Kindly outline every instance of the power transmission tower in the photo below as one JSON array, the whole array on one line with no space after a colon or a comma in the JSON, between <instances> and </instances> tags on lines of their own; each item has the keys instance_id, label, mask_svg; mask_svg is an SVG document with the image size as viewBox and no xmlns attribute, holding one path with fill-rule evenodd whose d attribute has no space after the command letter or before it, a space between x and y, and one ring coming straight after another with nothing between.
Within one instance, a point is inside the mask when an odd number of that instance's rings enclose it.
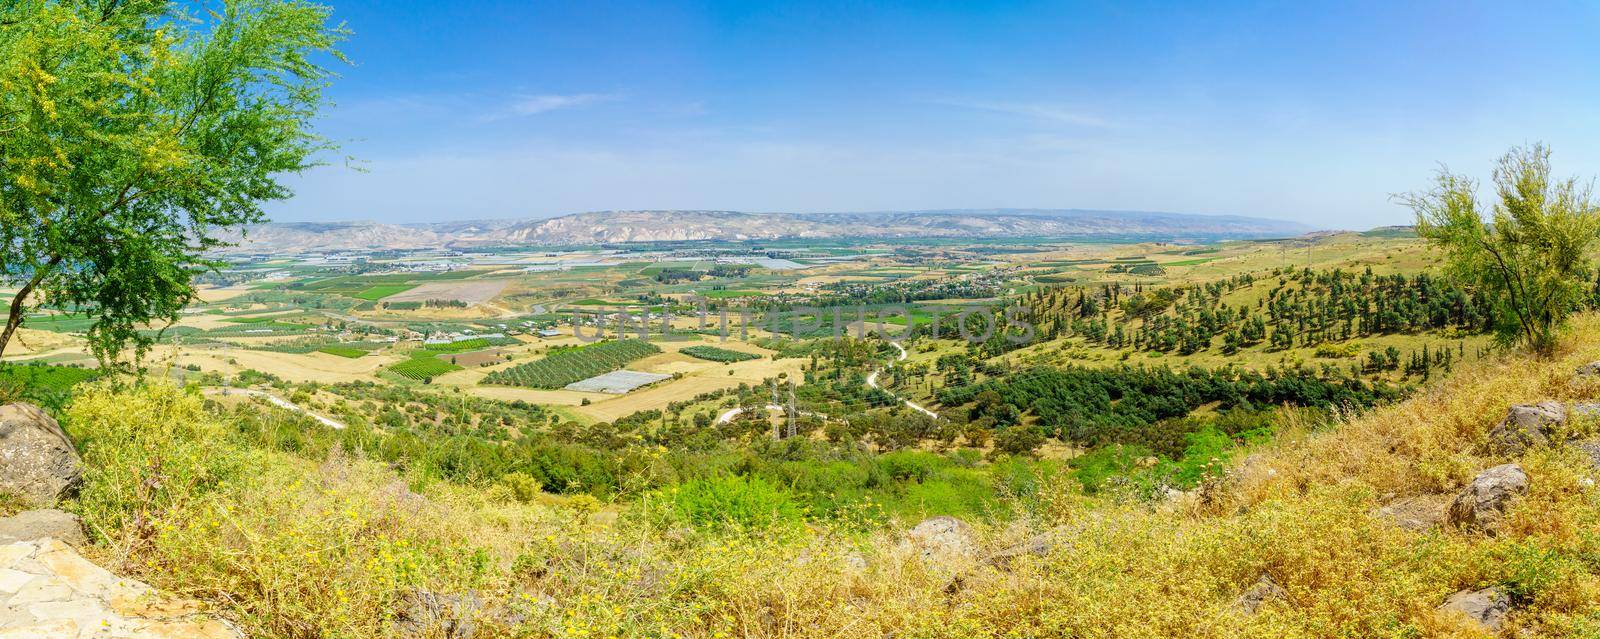
<instances>
[{"instance_id":1,"label":"power transmission tower","mask_svg":"<svg viewBox=\"0 0 1600 639\"><path fill-rule=\"evenodd\" d=\"M776 386L776 380L769 379L769 388L771 392L771 400L769 405L777 405L778 401L778 394ZM774 440L780 440L783 438L783 428L781 423L774 425ZM762 415L767 415L765 407L763 407Z\"/></svg>"},{"instance_id":2,"label":"power transmission tower","mask_svg":"<svg viewBox=\"0 0 1600 639\"><path fill-rule=\"evenodd\" d=\"M791 438L796 436L797 432L797 427L796 422L797 414L795 402L795 394L796 382L792 377L789 381L789 386L787 410L787 420L788 424L787 433L787 437Z\"/></svg>"}]
</instances>

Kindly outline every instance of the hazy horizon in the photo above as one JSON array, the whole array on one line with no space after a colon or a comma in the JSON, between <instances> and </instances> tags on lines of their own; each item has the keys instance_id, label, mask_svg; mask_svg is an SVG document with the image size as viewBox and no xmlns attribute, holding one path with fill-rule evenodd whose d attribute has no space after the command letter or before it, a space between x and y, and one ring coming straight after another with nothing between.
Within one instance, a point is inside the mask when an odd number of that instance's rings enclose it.
<instances>
[{"instance_id":1,"label":"hazy horizon","mask_svg":"<svg viewBox=\"0 0 1600 639\"><path fill-rule=\"evenodd\" d=\"M1346 230L1366 230L1373 227L1349 228L1324 227L1286 218L1226 213L1203 213L1180 211L1121 210L1101 209L1025 207L980 207L982 208L857 211L743 211L701 208L675 209L650 208L638 209L600 209L557 213L544 215L446 218L394 221L368 217L330 217L319 219L268 219L267 224L358 224L365 223L407 226L481 222L490 223L504 223L548 220L566 216L615 212L647 212L654 211L728 213L767 215L826 216L832 215L883 216L903 214L949 214L953 215L991 212L1008 215L1031 215L1048 217L1068 213L1127 215L1163 215L1226 218L1277 222L1300 225L1307 231Z\"/></svg>"}]
</instances>

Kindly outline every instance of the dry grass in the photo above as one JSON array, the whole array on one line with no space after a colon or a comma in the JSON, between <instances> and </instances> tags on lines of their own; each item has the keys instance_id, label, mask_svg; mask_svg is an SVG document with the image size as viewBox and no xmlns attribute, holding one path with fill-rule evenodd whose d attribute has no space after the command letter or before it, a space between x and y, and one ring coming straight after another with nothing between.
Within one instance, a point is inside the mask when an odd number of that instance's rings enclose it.
<instances>
[{"instance_id":1,"label":"dry grass","mask_svg":"<svg viewBox=\"0 0 1600 639\"><path fill-rule=\"evenodd\" d=\"M705 533L663 520L647 499L624 505L616 522L586 501L546 498L519 504L503 490L443 485L413 486L376 464L337 456L318 465L275 453L235 451L260 465L217 490L157 513L162 522L146 540L113 533L112 553L160 585L209 599L263 637L382 637L392 633L398 593L416 588L477 594L492 608L515 611L515 617L488 614L479 627L491 636L572 637L1471 637L1483 635L1434 609L1455 590L1498 585L1516 594L1504 637L1596 636L1600 629L1600 504L1592 470L1567 449L1535 450L1520 459L1531 479L1531 492L1512 508L1502 536L1403 530L1372 514L1373 508L1397 496L1453 491L1480 469L1506 461L1483 453L1483 435L1511 403L1592 397L1597 389L1571 383L1573 366L1600 357L1600 320L1579 320L1564 352L1550 361L1511 357L1471 365L1407 402L1354 417L1329 430L1296 429L1194 498L1166 504L1106 503L1083 497L1067 483L1047 486L1015 522L975 522L985 549L999 549L1048 529L1059 539L1054 552L996 567L969 560L927 564L901 541L900 524L887 529L813 527L756 534ZM74 428L114 419L163 419L160 411L119 409L144 404L134 395L101 392L75 409ZM1247 616L1233 600L1265 573L1282 585L1287 597ZM192 406L174 414L197 420Z\"/></svg>"}]
</instances>

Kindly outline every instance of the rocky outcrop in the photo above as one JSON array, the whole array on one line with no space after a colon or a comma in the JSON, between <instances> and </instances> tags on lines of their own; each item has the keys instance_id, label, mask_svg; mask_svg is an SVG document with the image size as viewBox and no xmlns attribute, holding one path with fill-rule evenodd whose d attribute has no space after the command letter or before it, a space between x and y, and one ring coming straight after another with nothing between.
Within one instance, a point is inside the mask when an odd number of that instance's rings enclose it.
<instances>
[{"instance_id":1,"label":"rocky outcrop","mask_svg":"<svg viewBox=\"0 0 1600 639\"><path fill-rule=\"evenodd\" d=\"M1019 543L996 550L984 558L984 563L1002 568L1008 567L1014 561L1025 556L1046 557L1051 553L1062 543L1061 538L1064 534L1063 530L1057 529L1035 535Z\"/></svg>"},{"instance_id":2,"label":"rocky outcrop","mask_svg":"<svg viewBox=\"0 0 1600 639\"><path fill-rule=\"evenodd\" d=\"M957 564L969 562L976 558L978 551L978 545L975 533L969 525L958 519L946 515L927 519L919 523L906 533L906 543L919 553L924 560L936 564Z\"/></svg>"},{"instance_id":3,"label":"rocky outcrop","mask_svg":"<svg viewBox=\"0 0 1600 639\"><path fill-rule=\"evenodd\" d=\"M1489 434L1490 447L1497 453L1516 456L1531 448L1550 445L1567 421L1567 409L1562 403L1551 401L1544 401L1536 404L1511 406L1507 415Z\"/></svg>"},{"instance_id":4,"label":"rocky outcrop","mask_svg":"<svg viewBox=\"0 0 1600 639\"><path fill-rule=\"evenodd\" d=\"M27 511L8 517L0 518L0 545L46 538L53 538L74 546L84 546L87 542L82 524L77 516L60 510L48 509Z\"/></svg>"},{"instance_id":5,"label":"rocky outcrop","mask_svg":"<svg viewBox=\"0 0 1600 639\"><path fill-rule=\"evenodd\" d=\"M1579 377L1600 377L1600 361L1582 365L1576 369L1575 374Z\"/></svg>"},{"instance_id":6,"label":"rocky outcrop","mask_svg":"<svg viewBox=\"0 0 1600 639\"><path fill-rule=\"evenodd\" d=\"M1514 498L1526 493L1528 486L1528 477L1521 467L1515 464L1507 464L1488 469L1480 473L1451 503L1448 513L1448 522L1459 529L1497 534L1503 522L1504 512Z\"/></svg>"},{"instance_id":7,"label":"rocky outcrop","mask_svg":"<svg viewBox=\"0 0 1600 639\"><path fill-rule=\"evenodd\" d=\"M40 539L0 545L0 636L7 639L29 637L60 639L238 639L241 635L225 623L203 612L197 603L163 598L151 586L131 579L122 579L83 558L69 545L54 539Z\"/></svg>"},{"instance_id":8,"label":"rocky outcrop","mask_svg":"<svg viewBox=\"0 0 1600 639\"><path fill-rule=\"evenodd\" d=\"M1450 596L1437 610L1445 614L1462 616L1481 629L1490 633L1498 631L1506 615L1510 609L1510 599L1495 587L1476 591L1460 591Z\"/></svg>"},{"instance_id":9,"label":"rocky outcrop","mask_svg":"<svg viewBox=\"0 0 1600 639\"><path fill-rule=\"evenodd\" d=\"M82 462L71 442L57 422L35 406L20 403L0 406L0 491L20 498L30 507L49 507L74 494L82 479Z\"/></svg>"},{"instance_id":10,"label":"rocky outcrop","mask_svg":"<svg viewBox=\"0 0 1600 639\"><path fill-rule=\"evenodd\" d=\"M418 638L427 637L440 637L444 639L469 639L477 633L477 618L483 613L484 604L476 594L441 594L419 589L409 592L401 599L396 620L397 636Z\"/></svg>"},{"instance_id":11,"label":"rocky outcrop","mask_svg":"<svg viewBox=\"0 0 1600 639\"><path fill-rule=\"evenodd\" d=\"M1423 532L1439 526L1446 520L1447 512L1453 498L1447 494L1431 494L1408 497L1396 500L1374 510L1372 516L1386 520L1403 529L1419 532Z\"/></svg>"},{"instance_id":12,"label":"rocky outcrop","mask_svg":"<svg viewBox=\"0 0 1600 639\"><path fill-rule=\"evenodd\" d=\"M1593 469L1600 470L1600 437L1597 437L1578 442L1574 446L1585 458Z\"/></svg>"},{"instance_id":13,"label":"rocky outcrop","mask_svg":"<svg viewBox=\"0 0 1600 639\"><path fill-rule=\"evenodd\" d=\"M1267 574L1262 574L1254 585L1241 594L1234 602L1234 607L1247 615L1253 615L1264 606L1272 602L1280 602L1288 600L1286 591Z\"/></svg>"}]
</instances>

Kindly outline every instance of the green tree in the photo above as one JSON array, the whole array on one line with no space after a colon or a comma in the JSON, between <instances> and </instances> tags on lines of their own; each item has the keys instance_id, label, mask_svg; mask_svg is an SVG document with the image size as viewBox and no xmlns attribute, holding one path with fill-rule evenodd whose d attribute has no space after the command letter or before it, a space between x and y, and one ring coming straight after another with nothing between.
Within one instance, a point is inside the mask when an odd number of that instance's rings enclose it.
<instances>
[{"instance_id":1,"label":"green tree","mask_svg":"<svg viewBox=\"0 0 1600 639\"><path fill-rule=\"evenodd\" d=\"M0 355L29 312L43 306L86 314L94 320L88 334L97 357L111 363L131 344L140 352L151 342L139 330L155 323L170 324L195 296L194 277L220 266L206 255L244 225L264 220L261 204L291 195L278 177L309 167L331 144L310 127L332 74L319 60L341 60L335 47L347 31L329 24L330 9L296 0L234 0L217 9L190 14L191 3L168 0L10 0L0 4L0 280L18 287L0 334Z\"/></svg>"},{"instance_id":2,"label":"green tree","mask_svg":"<svg viewBox=\"0 0 1600 639\"><path fill-rule=\"evenodd\" d=\"M1525 148L1515 148L1500 158L1492 176L1498 198L1487 221L1478 197L1476 180L1441 169L1431 190L1396 196L1399 201L1416 211L1418 233L1445 253L1451 273L1494 302L1497 330L1505 342L1520 342L1539 353L1549 353L1565 320L1582 302L1590 265L1588 256L1600 234L1600 212L1592 200L1590 189L1573 178L1552 180L1548 147L1538 144Z\"/></svg>"}]
</instances>

